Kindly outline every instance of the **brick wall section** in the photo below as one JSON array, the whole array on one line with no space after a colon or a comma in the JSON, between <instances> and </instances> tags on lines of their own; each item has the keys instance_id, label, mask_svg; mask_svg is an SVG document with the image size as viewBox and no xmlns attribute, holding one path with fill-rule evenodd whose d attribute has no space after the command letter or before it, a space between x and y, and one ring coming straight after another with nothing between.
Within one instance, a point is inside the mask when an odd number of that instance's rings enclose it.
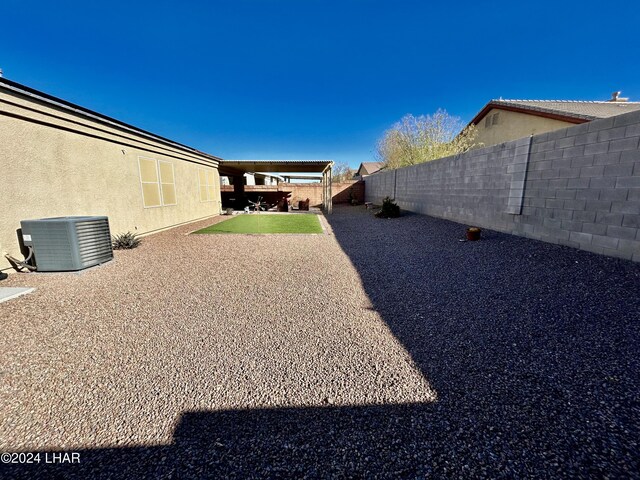
<instances>
[{"instance_id":1,"label":"brick wall section","mask_svg":"<svg viewBox=\"0 0 640 480\"><path fill-rule=\"evenodd\" d=\"M281 186L283 190L291 191L290 204L296 207L298 206L299 201L303 201L309 198L311 207L312 206L322 205L322 183L316 183L310 184L308 183L292 183L288 184L282 184Z\"/></svg>"},{"instance_id":2,"label":"brick wall section","mask_svg":"<svg viewBox=\"0 0 640 480\"><path fill-rule=\"evenodd\" d=\"M315 206L322 204L322 183L282 183L277 186L277 191L287 191L291 192L290 203L297 207L300 200L310 199L310 205ZM349 190L351 189L354 197L360 204L364 202L365 185L363 181L346 181L348 182L333 183L332 188L333 204L349 203ZM245 192L259 192L276 191L276 186L267 186L260 185L256 186L244 186ZM221 186L221 192L233 192L233 186Z\"/></svg>"},{"instance_id":3,"label":"brick wall section","mask_svg":"<svg viewBox=\"0 0 640 480\"><path fill-rule=\"evenodd\" d=\"M376 174L365 178L367 202L381 203L383 196L393 196L401 207L408 210L594 252L640 262L640 111L626 114L582 124L394 171Z\"/></svg>"},{"instance_id":4,"label":"brick wall section","mask_svg":"<svg viewBox=\"0 0 640 480\"><path fill-rule=\"evenodd\" d=\"M332 184L333 204L349 203L350 195L350 189L352 198L356 200L360 204L364 203L365 191L365 182L360 180L361 181L351 181L335 183Z\"/></svg>"}]
</instances>

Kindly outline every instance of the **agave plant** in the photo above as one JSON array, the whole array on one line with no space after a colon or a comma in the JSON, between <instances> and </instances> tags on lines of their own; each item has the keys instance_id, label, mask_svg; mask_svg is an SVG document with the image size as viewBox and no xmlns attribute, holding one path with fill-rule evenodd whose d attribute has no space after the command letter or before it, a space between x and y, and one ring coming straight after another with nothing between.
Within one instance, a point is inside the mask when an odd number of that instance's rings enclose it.
<instances>
[{"instance_id":1,"label":"agave plant","mask_svg":"<svg viewBox=\"0 0 640 480\"><path fill-rule=\"evenodd\" d=\"M121 234L112 236L112 245L113 249L132 249L137 247L141 243L141 239L138 238L136 234L129 232Z\"/></svg>"}]
</instances>

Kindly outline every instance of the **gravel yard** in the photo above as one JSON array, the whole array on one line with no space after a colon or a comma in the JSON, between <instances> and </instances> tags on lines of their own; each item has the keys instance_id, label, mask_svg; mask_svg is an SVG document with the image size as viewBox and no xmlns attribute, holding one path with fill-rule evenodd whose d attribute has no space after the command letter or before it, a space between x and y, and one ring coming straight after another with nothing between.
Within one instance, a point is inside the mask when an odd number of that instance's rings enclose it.
<instances>
[{"instance_id":1,"label":"gravel yard","mask_svg":"<svg viewBox=\"0 0 640 480\"><path fill-rule=\"evenodd\" d=\"M8 477L34 478L62 474L66 478L237 478L292 477L639 478L640 466L640 265L495 232L485 232L482 242L458 242L465 232L460 224L418 215L380 221L362 207L336 207L328 220L332 234L271 236L184 235L214 222L199 222L147 237L138 250L117 252L115 261L80 273L12 275L0 285L37 287L34 293L0 304L3 332L0 338L1 401L0 452L80 452L80 465L0 465Z\"/></svg>"}]
</instances>

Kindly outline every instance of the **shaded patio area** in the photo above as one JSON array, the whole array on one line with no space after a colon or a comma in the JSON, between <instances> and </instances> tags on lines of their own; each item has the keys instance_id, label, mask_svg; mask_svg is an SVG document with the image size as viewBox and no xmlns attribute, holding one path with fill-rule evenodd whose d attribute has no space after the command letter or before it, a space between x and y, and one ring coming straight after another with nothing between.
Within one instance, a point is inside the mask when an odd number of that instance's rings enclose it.
<instances>
[{"instance_id":1,"label":"shaded patio area","mask_svg":"<svg viewBox=\"0 0 640 480\"><path fill-rule=\"evenodd\" d=\"M219 167L220 174L233 178L233 200L228 195L222 199L232 204L238 209L243 209L247 204L248 197L245 191L243 175L247 173L263 172L276 173L311 173L320 175L323 189L322 200L322 207L325 212L331 214L333 209L332 180L332 174L333 160L224 160ZM271 191L261 192L263 196L267 196L267 202L277 200L283 196L276 188ZM257 199L257 194L253 193L253 201Z\"/></svg>"}]
</instances>

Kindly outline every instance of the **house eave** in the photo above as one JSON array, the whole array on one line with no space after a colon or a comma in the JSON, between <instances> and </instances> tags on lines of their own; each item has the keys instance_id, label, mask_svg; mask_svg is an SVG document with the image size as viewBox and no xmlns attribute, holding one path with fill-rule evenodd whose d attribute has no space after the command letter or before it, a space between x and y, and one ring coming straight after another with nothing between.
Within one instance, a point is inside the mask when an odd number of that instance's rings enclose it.
<instances>
[{"instance_id":1,"label":"house eave","mask_svg":"<svg viewBox=\"0 0 640 480\"><path fill-rule=\"evenodd\" d=\"M467 126L474 125L478 125L488 113L490 111L494 109L509 111L547 118L574 124L582 124L593 120L596 118L581 118L547 111L543 111L524 108L511 105L507 105L490 102L469 122Z\"/></svg>"}]
</instances>

